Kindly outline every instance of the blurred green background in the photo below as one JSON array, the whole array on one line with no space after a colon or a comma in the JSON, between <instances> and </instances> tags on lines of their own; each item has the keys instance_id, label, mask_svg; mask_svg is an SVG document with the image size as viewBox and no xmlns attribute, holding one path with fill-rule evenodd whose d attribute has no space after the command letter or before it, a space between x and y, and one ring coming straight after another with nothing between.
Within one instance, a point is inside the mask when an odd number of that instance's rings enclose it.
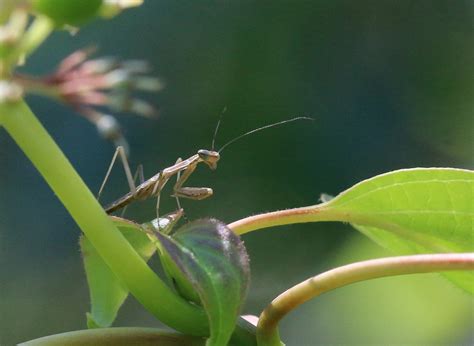
<instances>
[{"instance_id":1,"label":"blurred green background","mask_svg":"<svg viewBox=\"0 0 474 346\"><path fill-rule=\"evenodd\" d=\"M160 118L154 121L127 115L119 117L131 146L131 165L144 164L146 177L175 162L178 157L188 157L201 148L209 148L215 124L224 105L227 109L217 140L218 146L247 130L295 116L306 115L315 118L314 124L299 122L250 136L225 150L216 173L201 166L189 181L190 186L211 186L215 196L205 201L183 201L189 220L210 216L229 222L260 212L316 204L321 193L336 194L363 179L398 168L440 166L473 168L474 50L474 1L182 1L147 1L142 7L127 12L112 21L96 21L84 27L76 36L56 32L22 70L34 74L49 73L67 53L97 43L100 55L147 59L166 83L166 90L147 99L160 108ZM89 298L78 246L79 229L29 162L5 132L0 129L0 345L7 345L50 334L85 328L85 314L89 308ZM349 344L461 345L473 344L474 300L434 274L384 279L343 288L318 298L293 312L281 325L281 335L288 345ZM389 255L347 225L330 223L288 226L256 232L243 236L251 257L252 285L244 313L257 314L281 291L324 270L353 261ZM94 193L98 189L115 148L98 136L95 128L68 108L45 99L30 96L29 103ZM132 299L128 300L117 319L117 326L155 326L160 325ZM126 179L117 167L103 199L109 201L127 191ZM144 221L154 218L154 200L129 207L127 218ZM172 198L162 198L162 212L172 211L175 205Z\"/></svg>"}]
</instances>

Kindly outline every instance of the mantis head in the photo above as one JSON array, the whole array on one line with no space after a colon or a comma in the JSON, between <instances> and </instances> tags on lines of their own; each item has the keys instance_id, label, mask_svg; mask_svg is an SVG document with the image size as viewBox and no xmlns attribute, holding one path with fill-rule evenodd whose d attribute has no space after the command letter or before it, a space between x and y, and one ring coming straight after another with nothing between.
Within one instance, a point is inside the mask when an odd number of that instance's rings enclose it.
<instances>
[{"instance_id":1,"label":"mantis head","mask_svg":"<svg viewBox=\"0 0 474 346\"><path fill-rule=\"evenodd\" d=\"M202 149L198 151L198 154L201 160L208 165L210 169L215 170L217 167L217 162L219 161L220 157L219 153L215 151L211 150L208 150Z\"/></svg>"}]
</instances>

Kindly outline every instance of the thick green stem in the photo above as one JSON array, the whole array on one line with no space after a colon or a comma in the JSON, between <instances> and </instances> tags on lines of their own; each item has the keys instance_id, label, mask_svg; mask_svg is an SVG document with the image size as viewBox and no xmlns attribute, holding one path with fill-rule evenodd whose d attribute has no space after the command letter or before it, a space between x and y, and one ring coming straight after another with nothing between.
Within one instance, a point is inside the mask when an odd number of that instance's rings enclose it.
<instances>
[{"instance_id":1,"label":"thick green stem","mask_svg":"<svg viewBox=\"0 0 474 346\"><path fill-rule=\"evenodd\" d=\"M185 301L176 295L148 266L135 251L113 224L100 205L58 147L24 102L14 103L0 103L0 122L5 128L39 171L64 205L81 229L116 276L122 280L141 304L161 321L178 330L188 334L197 335L205 335L209 332L207 318L203 310Z\"/></svg>"},{"instance_id":2,"label":"thick green stem","mask_svg":"<svg viewBox=\"0 0 474 346\"><path fill-rule=\"evenodd\" d=\"M455 254L438 254L403 256L378 259L359 262L336 268L311 278L289 289L274 299L270 305L264 310L260 316L257 328L257 338L259 346L280 346L281 344L278 332L278 323L286 314L305 302L321 294L337 288L358 282L382 277L411 274L460 270L474 270L474 253L457 253Z\"/></svg>"}]
</instances>

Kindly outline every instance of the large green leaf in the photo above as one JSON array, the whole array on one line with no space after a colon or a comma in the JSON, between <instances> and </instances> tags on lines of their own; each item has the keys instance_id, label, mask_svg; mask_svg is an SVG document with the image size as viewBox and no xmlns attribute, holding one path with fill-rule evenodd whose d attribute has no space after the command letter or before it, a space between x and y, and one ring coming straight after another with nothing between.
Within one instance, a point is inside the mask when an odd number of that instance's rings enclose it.
<instances>
[{"instance_id":1,"label":"large green leaf","mask_svg":"<svg viewBox=\"0 0 474 346\"><path fill-rule=\"evenodd\" d=\"M474 214L474 172L468 170L441 168L418 168L391 172L363 181L344 192L328 202L317 207L321 213L331 214L334 218L349 222L366 235L379 244L398 254L406 254L444 252L474 252L474 230L473 226ZM474 294L474 276L472 272L452 272L445 275L459 286Z\"/></svg>"},{"instance_id":2,"label":"large green leaf","mask_svg":"<svg viewBox=\"0 0 474 346\"><path fill-rule=\"evenodd\" d=\"M206 219L189 223L170 236L160 232L156 233L156 242L164 268L179 293L185 298L203 306L208 316L210 324L210 336L206 345L226 345L235 327L239 312L247 293L250 274L248 256L242 241L224 224L214 219Z\"/></svg>"},{"instance_id":3,"label":"large green leaf","mask_svg":"<svg viewBox=\"0 0 474 346\"><path fill-rule=\"evenodd\" d=\"M109 327L115 319L118 311L125 300L129 293L127 288L112 272L85 236L83 235L80 239L81 249L90 292L91 302L91 312L87 314L87 322L88 328L98 328ZM140 225L124 219L112 217L115 224L132 246L146 262L153 254L156 250L155 246L141 229Z\"/></svg>"}]
</instances>

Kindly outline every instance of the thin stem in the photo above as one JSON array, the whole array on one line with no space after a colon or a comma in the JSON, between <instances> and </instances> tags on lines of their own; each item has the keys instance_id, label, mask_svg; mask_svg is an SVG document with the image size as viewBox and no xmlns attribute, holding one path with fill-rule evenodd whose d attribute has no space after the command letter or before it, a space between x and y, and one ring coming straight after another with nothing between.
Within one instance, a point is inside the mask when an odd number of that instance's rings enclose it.
<instances>
[{"instance_id":1,"label":"thin stem","mask_svg":"<svg viewBox=\"0 0 474 346\"><path fill-rule=\"evenodd\" d=\"M11 79L20 86L21 86L26 93L36 94L39 95L49 97L58 101L61 101L60 94L58 89L55 85L47 83L43 80L20 74L14 74Z\"/></svg>"},{"instance_id":2,"label":"thin stem","mask_svg":"<svg viewBox=\"0 0 474 346\"><path fill-rule=\"evenodd\" d=\"M155 274L135 251L113 224L100 205L58 147L24 102L0 103L0 122L5 128L43 176L82 230L110 268L127 286L130 291L142 305L160 320L172 327L187 334L198 335L206 335L208 331L207 317L202 309L190 304L179 297Z\"/></svg>"},{"instance_id":3,"label":"thin stem","mask_svg":"<svg viewBox=\"0 0 474 346\"><path fill-rule=\"evenodd\" d=\"M337 288L358 282L383 277L410 274L450 271L457 270L474 270L474 253L454 253L452 254L438 254L403 256L378 259L358 262L333 269L306 280L284 292L276 298L272 302L261 314L257 328L257 338L259 346L281 346L277 327L280 320L291 311L305 302L321 294Z\"/></svg>"},{"instance_id":4,"label":"thin stem","mask_svg":"<svg viewBox=\"0 0 474 346\"><path fill-rule=\"evenodd\" d=\"M20 59L25 58L32 54L48 37L54 29L54 24L50 19L44 16L37 16L21 39L10 54L5 59L5 72L9 73L14 66Z\"/></svg>"},{"instance_id":5,"label":"thin stem","mask_svg":"<svg viewBox=\"0 0 474 346\"><path fill-rule=\"evenodd\" d=\"M332 207L327 203L321 203L321 204L310 206L283 210L254 215L234 222L228 225L236 234L242 234L265 228L291 224L313 222L331 221L346 222L353 224L375 227L387 230L403 238L408 239L417 243L423 243L428 246L434 252L445 253L455 251L452 247L448 247L438 241L417 232L412 232L388 220L372 217L367 214L342 210Z\"/></svg>"},{"instance_id":6,"label":"thin stem","mask_svg":"<svg viewBox=\"0 0 474 346\"><path fill-rule=\"evenodd\" d=\"M44 337L19 344L19 346L54 346L67 345L71 346L88 345L113 345L117 346L124 345L151 345L174 346L186 345L193 346L204 346L205 340L201 338L186 336L157 329L147 328L126 327L122 328L105 328L76 331L53 335Z\"/></svg>"},{"instance_id":7,"label":"thin stem","mask_svg":"<svg viewBox=\"0 0 474 346\"><path fill-rule=\"evenodd\" d=\"M313 206L289 209L255 215L236 221L228 225L236 234L243 234L259 229L290 224L323 221L341 221L341 215L338 215L330 209L325 209L322 204L321 206Z\"/></svg>"}]
</instances>

